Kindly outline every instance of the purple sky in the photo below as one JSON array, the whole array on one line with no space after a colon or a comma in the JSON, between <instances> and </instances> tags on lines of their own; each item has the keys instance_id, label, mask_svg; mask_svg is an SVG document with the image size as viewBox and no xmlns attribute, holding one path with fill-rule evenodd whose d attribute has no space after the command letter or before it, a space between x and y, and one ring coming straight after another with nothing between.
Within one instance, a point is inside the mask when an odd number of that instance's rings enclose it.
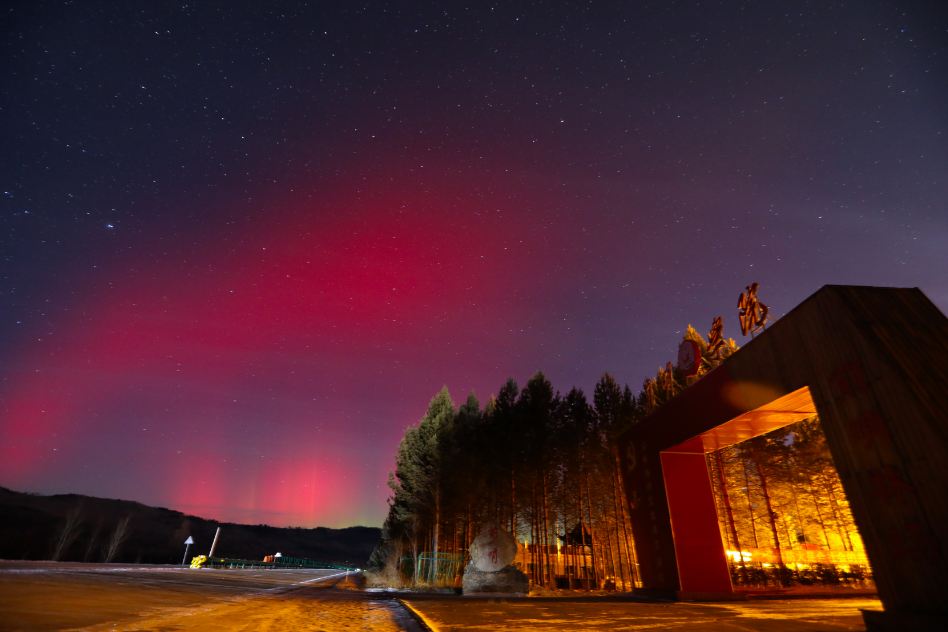
<instances>
[{"instance_id":1,"label":"purple sky","mask_svg":"<svg viewBox=\"0 0 948 632\"><path fill-rule=\"evenodd\" d=\"M15 2L3 18L0 66L0 227L0 485L23 491L119 497L237 522L308 526L379 525L386 512L386 480L399 439L445 383L458 404L472 388L483 402L511 375L522 384L539 368L563 392L574 385L589 391L605 370L637 391L644 379L673 357L687 324L705 334L717 315L740 345L736 297L752 281L778 318L826 283L918 287L948 312L948 21L943 11L902 3L715 5L700 3L513 3L491 8L449 3L198 3L158 8L130 4Z\"/></svg>"}]
</instances>

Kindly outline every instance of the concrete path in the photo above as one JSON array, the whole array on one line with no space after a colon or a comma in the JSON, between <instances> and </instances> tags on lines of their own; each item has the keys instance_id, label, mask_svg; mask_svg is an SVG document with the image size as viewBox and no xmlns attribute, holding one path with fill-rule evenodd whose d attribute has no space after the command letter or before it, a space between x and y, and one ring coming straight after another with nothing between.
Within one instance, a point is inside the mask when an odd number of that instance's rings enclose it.
<instances>
[{"instance_id":1,"label":"concrete path","mask_svg":"<svg viewBox=\"0 0 948 632\"><path fill-rule=\"evenodd\" d=\"M865 630L860 609L881 609L881 603L874 599L802 599L717 603L647 603L616 598L587 598L563 599L551 598L493 599L416 597L404 598L405 604L415 611L431 631L439 632L482 632L498 630L514 630L518 632L551 631L616 631L623 630L727 632L802 632Z\"/></svg>"}]
</instances>

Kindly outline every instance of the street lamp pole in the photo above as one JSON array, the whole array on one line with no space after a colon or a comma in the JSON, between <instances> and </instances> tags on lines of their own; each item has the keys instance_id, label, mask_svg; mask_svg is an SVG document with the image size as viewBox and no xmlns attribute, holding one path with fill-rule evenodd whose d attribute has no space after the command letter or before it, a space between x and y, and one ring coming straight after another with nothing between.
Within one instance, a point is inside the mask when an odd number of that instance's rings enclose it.
<instances>
[{"instance_id":1,"label":"street lamp pole","mask_svg":"<svg viewBox=\"0 0 948 632\"><path fill-rule=\"evenodd\" d=\"M212 546L208 555L208 558L212 557L214 552L219 535L220 531L220 527L218 527L216 531Z\"/></svg>"}]
</instances>

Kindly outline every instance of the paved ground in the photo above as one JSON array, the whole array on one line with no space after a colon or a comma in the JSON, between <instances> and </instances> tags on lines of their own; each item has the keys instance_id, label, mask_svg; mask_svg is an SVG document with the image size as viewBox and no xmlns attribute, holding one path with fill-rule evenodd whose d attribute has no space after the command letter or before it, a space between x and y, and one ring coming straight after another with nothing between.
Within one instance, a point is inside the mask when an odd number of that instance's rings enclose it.
<instances>
[{"instance_id":1,"label":"paved ground","mask_svg":"<svg viewBox=\"0 0 948 632\"><path fill-rule=\"evenodd\" d=\"M361 592L356 579L334 571L298 570L194 570L177 567L150 567L0 562L0 632L34 632L56 630L125 630L161 632L181 631L223 632L264 630L275 632L284 630L336 632L344 630L417 631L422 629L394 597Z\"/></svg>"},{"instance_id":2,"label":"paved ground","mask_svg":"<svg viewBox=\"0 0 948 632\"><path fill-rule=\"evenodd\" d=\"M859 609L881 609L881 603L874 599L802 599L720 603L647 603L605 598L548 599L538 598L485 600L471 598L437 599L417 597L404 599L425 621L429 628L438 632L478 632L511 629L523 632L562 630L592 631L643 630L721 632L800 632L866 630Z\"/></svg>"},{"instance_id":3,"label":"paved ground","mask_svg":"<svg viewBox=\"0 0 948 632\"><path fill-rule=\"evenodd\" d=\"M361 590L361 577L333 571L295 570L194 570L177 567L0 562L0 632L66 630L168 632L176 631L227 632L281 631L324 632L363 630L421 632L425 626L439 632L473 632L514 629L518 632L576 630L670 630L720 632L799 632L865 630L859 609L881 609L879 601L870 599L805 599L707 604L645 602L620 596L600 597L497 599L367 591Z\"/></svg>"}]
</instances>

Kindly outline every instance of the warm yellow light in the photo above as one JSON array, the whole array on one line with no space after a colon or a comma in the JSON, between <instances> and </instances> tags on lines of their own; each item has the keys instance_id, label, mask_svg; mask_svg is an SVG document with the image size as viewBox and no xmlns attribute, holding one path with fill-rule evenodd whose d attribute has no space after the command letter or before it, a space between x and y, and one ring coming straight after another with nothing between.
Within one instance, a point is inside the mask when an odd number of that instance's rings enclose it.
<instances>
[{"instance_id":1,"label":"warm yellow light","mask_svg":"<svg viewBox=\"0 0 948 632\"><path fill-rule=\"evenodd\" d=\"M746 551L741 551L740 553L736 551L727 550L726 555L734 561L751 561L753 553Z\"/></svg>"}]
</instances>

